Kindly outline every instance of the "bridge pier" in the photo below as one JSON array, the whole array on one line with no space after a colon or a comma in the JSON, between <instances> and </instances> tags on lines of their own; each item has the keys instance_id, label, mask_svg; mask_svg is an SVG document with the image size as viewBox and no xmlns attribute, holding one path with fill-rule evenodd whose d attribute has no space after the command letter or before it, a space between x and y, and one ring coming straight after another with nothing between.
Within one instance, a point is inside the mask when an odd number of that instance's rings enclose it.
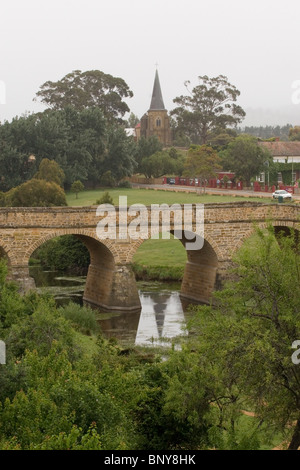
<instances>
[{"instance_id":1,"label":"bridge pier","mask_svg":"<svg viewBox=\"0 0 300 470\"><path fill-rule=\"evenodd\" d=\"M28 265L10 265L9 268L8 276L8 280L10 280L16 282L19 286L20 293L25 293L30 290L36 288L35 282L33 278L31 277L29 273L29 269Z\"/></svg>"},{"instance_id":2,"label":"bridge pier","mask_svg":"<svg viewBox=\"0 0 300 470\"><path fill-rule=\"evenodd\" d=\"M101 265L99 266L91 264L89 268L83 299L84 303L100 308L101 310L108 311L133 312L141 310L141 305L139 297L134 273L129 265L116 265L112 268L108 269L104 269Z\"/></svg>"}]
</instances>

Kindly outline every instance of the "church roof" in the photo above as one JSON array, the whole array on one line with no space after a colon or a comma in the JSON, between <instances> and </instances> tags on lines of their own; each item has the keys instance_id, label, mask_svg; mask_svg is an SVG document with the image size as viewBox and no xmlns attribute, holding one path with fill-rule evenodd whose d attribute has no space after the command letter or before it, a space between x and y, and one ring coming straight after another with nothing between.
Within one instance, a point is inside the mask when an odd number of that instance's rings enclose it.
<instances>
[{"instance_id":1,"label":"church roof","mask_svg":"<svg viewBox=\"0 0 300 470\"><path fill-rule=\"evenodd\" d=\"M149 111L150 110L165 110L164 102L163 101L160 83L157 69L156 71L154 83L152 95L152 98Z\"/></svg>"}]
</instances>

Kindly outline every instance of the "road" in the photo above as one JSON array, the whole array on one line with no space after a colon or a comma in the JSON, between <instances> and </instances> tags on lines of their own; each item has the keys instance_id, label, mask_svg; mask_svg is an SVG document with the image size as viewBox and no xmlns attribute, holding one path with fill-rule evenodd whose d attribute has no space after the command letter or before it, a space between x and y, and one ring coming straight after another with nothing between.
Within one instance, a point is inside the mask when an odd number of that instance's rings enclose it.
<instances>
[{"instance_id":1,"label":"road","mask_svg":"<svg viewBox=\"0 0 300 470\"><path fill-rule=\"evenodd\" d=\"M266 198L270 200L272 197L271 193L267 192L257 192L250 190L223 189L213 188L206 188L206 194L225 195L233 195L241 197L247 197ZM139 188L161 189L166 191L185 192L197 192L201 188L190 186L181 186L166 184L142 184L132 183L132 187ZM292 195L295 202L300 202L300 194L296 195Z\"/></svg>"}]
</instances>

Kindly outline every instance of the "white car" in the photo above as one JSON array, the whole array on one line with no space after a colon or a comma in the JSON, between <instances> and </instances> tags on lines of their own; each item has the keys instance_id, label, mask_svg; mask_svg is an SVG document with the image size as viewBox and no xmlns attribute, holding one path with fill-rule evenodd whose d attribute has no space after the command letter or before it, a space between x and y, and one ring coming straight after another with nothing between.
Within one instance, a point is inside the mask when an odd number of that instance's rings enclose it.
<instances>
[{"instance_id":1,"label":"white car","mask_svg":"<svg viewBox=\"0 0 300 470\"><path fill-rule=\"evenodd\" d=\"M277 198L282 197L284 199L289 199L291 202L292 198L292 194L285 190L276 190L272 195L273 199L279 199Z\"/></svg>"}]
</instances>

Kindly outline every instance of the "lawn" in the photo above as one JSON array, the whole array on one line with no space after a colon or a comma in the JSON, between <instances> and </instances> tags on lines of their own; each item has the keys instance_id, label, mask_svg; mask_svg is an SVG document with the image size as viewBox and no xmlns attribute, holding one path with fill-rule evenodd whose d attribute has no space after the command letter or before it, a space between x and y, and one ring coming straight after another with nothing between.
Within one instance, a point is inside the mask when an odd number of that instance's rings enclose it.
<instances>
[{"instance_id":1,"label":"lawn","mask_svg":"<svg viewBox=\"0 0 300 470\"><path fill-rule=\"evenodd\" d=\"M165 203L170 205L174 203L178 203L182 204L187 203L215 203L222 202L226 203L231 202L247 201L258 202L271 202L271 199L262 199L258 197L241 197L214 195L205 194L199 195L192 192L180 192L149 189L130 189L110 188L108 191L113 198L113 202L116 206L119 205L119 196L127 196L127 205L130 205L138 203L143 205L160 204ZM87 191L80 192L77 200L74 193L67 193L67 202L69 206L85 206L96 205L96 201L108 190L85 190Z\"/></svg>"},{"instance_id":2,"label":"lawn","mask_svg":"<svg viewBox=\"0 0 300 470\"><path fill-rule=\"evenodd\" d=\"M180 241L170 236L170 239L161 239L157 240L153 239L146 240L138 249L133 258L133 262L145 266L157 266L180 267L184 266L187 259L186 250Z\"/></svg>"}]
</instances>

